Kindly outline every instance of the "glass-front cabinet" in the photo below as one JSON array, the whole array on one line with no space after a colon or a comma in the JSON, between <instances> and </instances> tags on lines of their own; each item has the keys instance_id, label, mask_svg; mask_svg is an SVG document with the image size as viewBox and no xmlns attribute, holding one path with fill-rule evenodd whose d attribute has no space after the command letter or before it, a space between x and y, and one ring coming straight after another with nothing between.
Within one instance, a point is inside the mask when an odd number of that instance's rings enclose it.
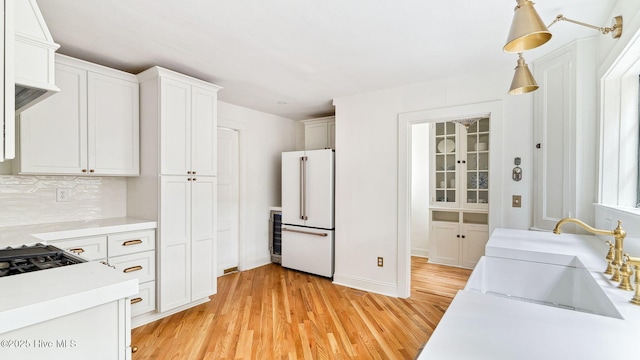
<instances>
[{"instance_id":1,"label":"glass-front cabinet","mask_svg":"<svg viewBox=\"0 0 640 360\"><path fill-rule=\"evenodd\" d=\"M439 203L451 205L457 204L458 200L457 181L457 172L459 160L457 154L458 154L457 127L454 123L437 123L434 127L435 140L434 144L435 148L434 155L435 153L435 170L434 172L435 176L433 182L435 189L435 196L432 196L432 201Z\"/></svg>"},{"instance_id":2,"label":"glass-front cabinet","mask_svg":"<svg viewBox=\"0 0 640 360\"><path fill-rule=\"evenodd\" d=\"M470 124L451 122L433 123L431 130L433 135L431 177L431 206L444 207L483 209L488 209L489 193L489 117L476 119Z\"/></svg>"},{"instance_id":3,"label":"glass-front cabinet","mask_svg":"<svg viewBox=\"0 0 640 360\"><path fill-rule=\"evenodd\" d=\"M431 124L430 131L430 215L429 258L431 262L469 268L473 268L484 252L489 232L488 222L489 184L489 157L490 145L489 140L490 118L485 116Z\"/></svg>"},{"instance_id":4,"label":"glass-front cabinet","mask_svg":"<svg viewBox=\"0 0 640 360\"><path fill-rule=\"evenodd\" d=\"M468 205L473 204L488 204L489 166L489 118L483 118L470 125L466 131L466 199L464 199Z\"/></svg>"}]
</instances>

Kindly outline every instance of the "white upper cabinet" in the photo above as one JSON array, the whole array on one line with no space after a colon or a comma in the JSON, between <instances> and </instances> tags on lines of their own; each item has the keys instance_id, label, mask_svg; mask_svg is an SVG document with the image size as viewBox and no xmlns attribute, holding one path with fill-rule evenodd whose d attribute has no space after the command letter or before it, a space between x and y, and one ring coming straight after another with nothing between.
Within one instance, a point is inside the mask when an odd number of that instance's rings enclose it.
<instances>
[{"instance_id":1,"label":"white upper cabinet","mask_svg":"<svg viewBox=\"0 0 640 360\"><path fill-rule=\"evenodd\" d=\"M432 138L431 165L431 206L471 209L488 209L489 193L489 117L484 117L467 127L451 122L436 123L431 125Z\"/></svg>"},{"instance_id":2,"label":"white upper cabinet","mask_svg":"<svg viewBox=\"0 0 640 360\"><path fill-rule=\"evenodd\" d=\"M305 150L330 149L335 149L335 116L326 117L317 119L306 120L302 121L304 128Z\"/></svg>"},{"instance_id":3,"label":"white upper cabinet","mask_svg":"<svg viewBox=\"0 0 640 360\"><path fill-rule=\"evenodd\" d=\"M217 137L217 91L202 88L166 77L160 77L161 113L160 117L161 127L161 175L216 175L216 166L217 150L215 146Z\"/></svg>"},{"instance_id":4,"label":"white upper cabinet","mask_svg":"<svg viewBox=\"0 0 640 360\"><path fill-rule=\"evenodd\" d=\"M26 174L103 175L135 176L139 174L139 97L137 78L133 75L125 73L61 55L56 55L56 83L62 89L59 93L22 112L20 116L20 136L19 173Z\"/></svg>"}]
</instances>

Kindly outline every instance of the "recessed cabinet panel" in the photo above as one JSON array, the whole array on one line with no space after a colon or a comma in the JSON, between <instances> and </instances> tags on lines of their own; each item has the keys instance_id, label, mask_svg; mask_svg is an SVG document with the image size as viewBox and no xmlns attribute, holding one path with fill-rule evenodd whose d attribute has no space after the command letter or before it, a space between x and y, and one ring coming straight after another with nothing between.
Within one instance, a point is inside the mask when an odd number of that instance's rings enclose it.
<instances>
[{"instance_id":1,"label":"recessed cabinet panel","mask_svg":"<svg viewBox=\"0 0 640 360\"><path fill-rule=\"evenodd\" d=\"M461 256L461 266L469 268L474 268L481 256L483 256L485 252L485 248L489 235L487 226L479 225L464 225L464 238L462 239Z\"/></svg>"},{"instance_id":2,"label":"recessed cabinet panel","mask_svg":"<svg viewBox=\"0 0 640 360\"><path fill-rule=\"evenodd\" d=\"M459 236L459 228L458 224L442 223L432 223L431 229L430 240L431 244L430 253L431 260L436 263L452 265L458 265L460 240L455 236Z\"/></svg>"},{"instance_id":3,"label":"recessed cabinet panel","mask_svg":"<svg viewBox=\"0 0 640 360\"><path fill-rule=\"evenodd\" d=\"M191 150L191 170L196 172L199 175L206 175L215 176L217 173L217 106L217 93L194 86L192 89L192 132L191 139L192 143Z\"/></svg>"},{"instance_id":4,"label":"recessed cabinet panel","mask_svg":"<svg viewBox=\"0 0 640 360\"><path fill-rule=\"evenodd\" d=\"M191 275L192 283L191 295L192 301L207 297L217 292L217 252L216 235L217 231L216 222L217 216L216 212L217 206L217 179L214 177L206 177L198 176L196 181L192 181L192 256L192 271Z\"/></svg>"},{"instance_id":5,"label":"recessed cabinet panel","mask_svg":"<svg viewBox=\"0 0 640 360\"><path fill-rule=\"evenodd\" d=\"M160 257L160 276L162 280L159 286L160 301L159 308L161 312L186 304L190 302L191 288L190 274L191 258L191 187L185 176L162 176L160 188L161 208L160 225L160 236L162 240L159 247Z\"/></svg>"},{"instance_id":6,"label":"recessed cabinet panel","mask_svg":"<svg viewBox=\"0 0 640 360\"><path fill-rule=\"evenodd\" d=\"M161 174L166 175L186 175L191 168L191 87L187 84L170 79L162 78L161 81L161 145Z\"/></svg>"},{"instance_id":7,"label":"recessed cabinet panel","mask_svg":"<svg viewBox=\"0 0 640 360\"><path fill-rule=\"evenodd\" d=\"M81 174L87 163L87 106L86 102L87 90L87 71L62 64L56 64L56 83L61 91L24 111L20 114L20 173L26 173Z\"/></svg>"},{"instance_id":8,"label":"recessed cabinet panel","mask_svg":"<svg viewBox=\"0 0 640 360\"><path fill-rule=\"evenodd\" d=\"M90 168L99 174L134 175L139 174L139 148L138 144L139 132L139 115L138 82L127 82L105 75L94 73L88 73L88 80L89 87L88 100L88 153Z\"/></svg>"}]
</instances>

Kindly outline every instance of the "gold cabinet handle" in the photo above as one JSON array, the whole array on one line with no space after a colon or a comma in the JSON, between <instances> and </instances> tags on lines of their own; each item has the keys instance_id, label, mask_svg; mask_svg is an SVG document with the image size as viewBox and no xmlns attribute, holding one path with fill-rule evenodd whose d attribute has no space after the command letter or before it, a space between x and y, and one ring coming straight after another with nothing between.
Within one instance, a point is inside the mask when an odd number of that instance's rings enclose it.
<instances>
[{"instance_id":1,"label":"gold cabinet handle","mask_svg":"<svg viewBox=\"0 0 640 360\"><path fill-rule=\"evenodd\" d=\"M121 245L123 246L127 246L141 244L142 242L142 240L140 239L136 239L134 240L130 240L126 241Z\"/></svg>"},{"instance_id":2,"label":"gold cabinet handle","mask_svg":"<svg viewBox=\"0 0 640 360\"><path fill-rule=\"evenodd\" d=\"M138 265L139 266L135 266L127 268L123 270L124 273L128 273L141 270L143 269L143 267Z\"/></svg>"},{"instance_id":3,"label":"gold cabinet handle","mask_svg":"<svg viewBox=\"0 0 640 360\"><path fill-rule=\"evenodd\" d=\"M136 353L138 351L138 347L136 346L132 346L131 351L133 352L131 353Z\"/></svg>"},{"instance_id":4,"label":"gold cabinet handle","mask_svg":"<svg viewBox=\"0 0 640 360\"><path fill-rule=\"evenodd\" d=\"M68 250L76 254L80 254L86 251L82 248L73 248Z\"/></svg>"},{"instance_id":5,"label":"gold cabinet handle","mask_svg":"<svg viewBox=\"0 0 640 360\"><path fill-rule=\"evenodd\" d=\"M143 299L141 297L137 297L130 300L131 304L131 305L141 302L142 302Z\"/></svg>"}]
</instances>

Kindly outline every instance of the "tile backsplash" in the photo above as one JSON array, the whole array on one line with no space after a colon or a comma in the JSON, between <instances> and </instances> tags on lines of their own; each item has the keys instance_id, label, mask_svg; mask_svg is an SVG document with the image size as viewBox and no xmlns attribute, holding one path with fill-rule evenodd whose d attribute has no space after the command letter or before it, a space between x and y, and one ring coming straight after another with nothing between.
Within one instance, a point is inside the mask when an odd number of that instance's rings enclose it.
<instances>
[{"instance_id":1,"label":"tile backsplash","mask_svg":"<svg viewBox=\"0 0 640 360\"><path fill-rule=\"evenodd\" d=\"M0 175L0 227L67 221L74 221L126 216L126 178L113 177L42 176L16 176ZM67 189L68 197L67 201L56 201L56 189Z\"/></svg>"}]
</instances>

